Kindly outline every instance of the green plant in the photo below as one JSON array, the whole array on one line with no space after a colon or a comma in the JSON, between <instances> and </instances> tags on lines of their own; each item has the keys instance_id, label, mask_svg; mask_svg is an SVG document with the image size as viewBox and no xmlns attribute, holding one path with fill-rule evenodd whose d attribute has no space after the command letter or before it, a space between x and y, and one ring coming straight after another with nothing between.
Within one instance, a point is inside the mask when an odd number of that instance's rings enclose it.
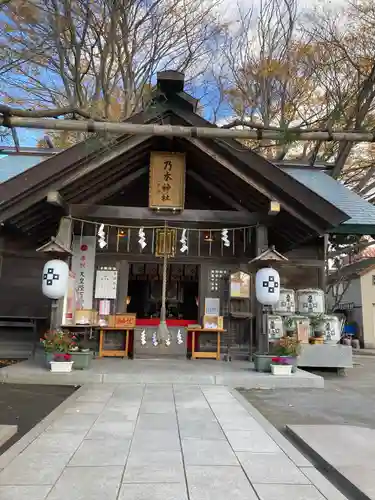
<instances>
[{"instance_id":1,"label":"green plant","mask_svg":"<svg viewBox=\"0 0 375 500\"><path fill-rule=\"evenodd\" d=\"M43 338L39 339L41 343L44 347L45 352L58 353L67 353L71 347L73 342L70 333L63 330L58 329L56 330L51 330L47 331Z\"/></svg>"},{"instance_id":2,"label":"green plant","mask_svg":"<svg viewBox=\"0 0 375 500\"><path fill-rule=\"evenodd\" d=\"M285 331L290 332L294 332L294 334L297 330L297 325L295 319L291 317L286 317L284 320L284 325Z\"/></svg>"},{"instance_id":3,"label":"green plant","mask_svg":"<svg viewBox=\"0 0 375 500\"><path fill-rule=\"evenodd\" d=\"M300 344L299 340L295 337L283 336L280 340L276 342L274 346L273 353L279 356L297 357L300 351Z\"/></svg>"},{"instance_id":4,"label":"green plant","mask_svg":"<svg viewBox=\"0 0 375 500\"><path fill-rule=\"evenodd\" d=\"M310 324L312 332L315 337L320 337L323 335L322 324L323 318L323 314L318 314L316 315L311 317L310 320Z\"/></svg>"}]
</instances>

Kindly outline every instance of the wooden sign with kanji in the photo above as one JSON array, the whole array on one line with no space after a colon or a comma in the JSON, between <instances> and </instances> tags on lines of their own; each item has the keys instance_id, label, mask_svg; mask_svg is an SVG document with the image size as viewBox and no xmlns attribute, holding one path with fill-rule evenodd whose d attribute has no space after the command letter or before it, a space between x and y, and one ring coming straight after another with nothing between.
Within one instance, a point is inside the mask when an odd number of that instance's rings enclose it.
<instances>
[{"instance_id":1,"label":"wooden sign with kanji","mask_svg":"<svg viewBox=\"0 0 375 500\"><path fill-rule=\"evenodd\" d=\"M149 199L149 207L155 209L169 209L181 210L184 208L185 194L185 155L182 153L156 152L152 152L150 159Z\"/></svg>"}]
</instances>

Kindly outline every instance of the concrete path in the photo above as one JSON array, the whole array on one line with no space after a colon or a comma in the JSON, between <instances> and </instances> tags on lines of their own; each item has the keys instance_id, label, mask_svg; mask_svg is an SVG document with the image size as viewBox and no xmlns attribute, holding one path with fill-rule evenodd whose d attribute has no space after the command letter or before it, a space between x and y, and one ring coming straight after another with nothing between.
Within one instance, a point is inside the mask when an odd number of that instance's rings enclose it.
<instances>
[{"instance_id":1,"label":"concrete path","mask_svg":"<svg viewBox=\"0 0 375 500\"><path fill-rule=\"evenodd\" d=\"M159 385L155 384L123 385L101 384L83 387L72 396L30 436L26 436L0 458L0 500L260 500L343 500L343 496L315 470L313 466L301 455L273 428L266 428L249 412L251 407L226 387L214 386Z\"/></svg>"},{"instance_id":2,"label":"concrete path","mask_svg":"<svg viewBox=\"0 0 375 500\"><path fill-rule=\"evenodd\" d=\"M345 486L346 490L352 492L353 498L375 500L375 429L345 425L294 425L286 427L288 431L309 453L314 455L317 462L322 467L330 470L335 473L335 479Z\"/></svg>"},{"instance_id":3,"label":"concrete path","mask_svg":"<svg viewBox=\"0 0 375 500\"><path fill-rule=\"evenodd\" d=\"M0 382L9 383L18 383L78 385L90 383L115 384L166 384L170 383L188 385L213 385L249 388L324 388L324 378L300 369L291 376L275 376L270 373L260 373L255 371L253 364L247 361L239 361L227 362L208 360L142 359L129 360L108 358L94 359L91 368L87 370L74 370L70 373L52 373L46 369L44 354L33 360L29 360L4 368L0 370Z\"/></svg>"}]
</instances>

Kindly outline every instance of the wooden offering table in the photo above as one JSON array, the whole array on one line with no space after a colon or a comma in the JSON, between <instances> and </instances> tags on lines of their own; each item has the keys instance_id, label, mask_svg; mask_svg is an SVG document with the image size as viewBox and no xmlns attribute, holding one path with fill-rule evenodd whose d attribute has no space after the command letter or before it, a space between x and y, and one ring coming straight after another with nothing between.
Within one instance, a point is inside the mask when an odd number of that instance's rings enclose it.
<instances>
[{"instance_id":1,"label":"wooden offering table","mask_svg":"<svg viewBox=\"0 0 375 500\"><path fill-rule=\"evenodd\" d=\"M221 334L225 332L225 329L213 328L188 328L188 331L192 333L192 359L213 359L220 360L220 350ZM198 335L201 336L201 334L216 334L216 351L206 352L208 351L201 351L197 350L197 345Z\"/></svg>"},{"instance_id":2,"label":"wooden offering table","mask_svg":"<svg viewBox=\"0 0 375 500\"><path fill-rule=\"evenodd\" d=\"M129 353L129 341L131 333L134 329L128 329L112 327L100 327L99 346L99 357L128 357Z\"/></svg>"}]
</instances>

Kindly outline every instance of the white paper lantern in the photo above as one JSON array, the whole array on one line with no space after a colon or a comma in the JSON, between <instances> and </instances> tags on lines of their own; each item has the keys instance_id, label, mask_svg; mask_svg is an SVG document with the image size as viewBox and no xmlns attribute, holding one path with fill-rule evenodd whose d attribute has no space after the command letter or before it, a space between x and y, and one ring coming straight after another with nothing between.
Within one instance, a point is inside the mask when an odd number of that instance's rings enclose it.
<instances>
[{"instance_id":1,"label":"white paper lantern","mask_svg":"<svg viewBox=\"0 0 375 500\"><path fill-rule=\"evenodd\" d=\"M46 263L43 269L42 280L42 291L45 296L51 299L59 299L64 297L67 290L68 284L69 272L69 268L67 263L61 260L51 260Z\"/></svg>"},{"instance_id":2,"label":"white paper lantern","mask_svg":"<svg viewBox=\"0 0 375 500\"><path fill-rule=\"evenodd\" d=\"M280 278L279 274L275 269L271 268L263 268L258 270L256 276L256 297L259 302L264 305L272 305L276 304L279 300L280 294Z\"/></svg>"}]
</instances>

